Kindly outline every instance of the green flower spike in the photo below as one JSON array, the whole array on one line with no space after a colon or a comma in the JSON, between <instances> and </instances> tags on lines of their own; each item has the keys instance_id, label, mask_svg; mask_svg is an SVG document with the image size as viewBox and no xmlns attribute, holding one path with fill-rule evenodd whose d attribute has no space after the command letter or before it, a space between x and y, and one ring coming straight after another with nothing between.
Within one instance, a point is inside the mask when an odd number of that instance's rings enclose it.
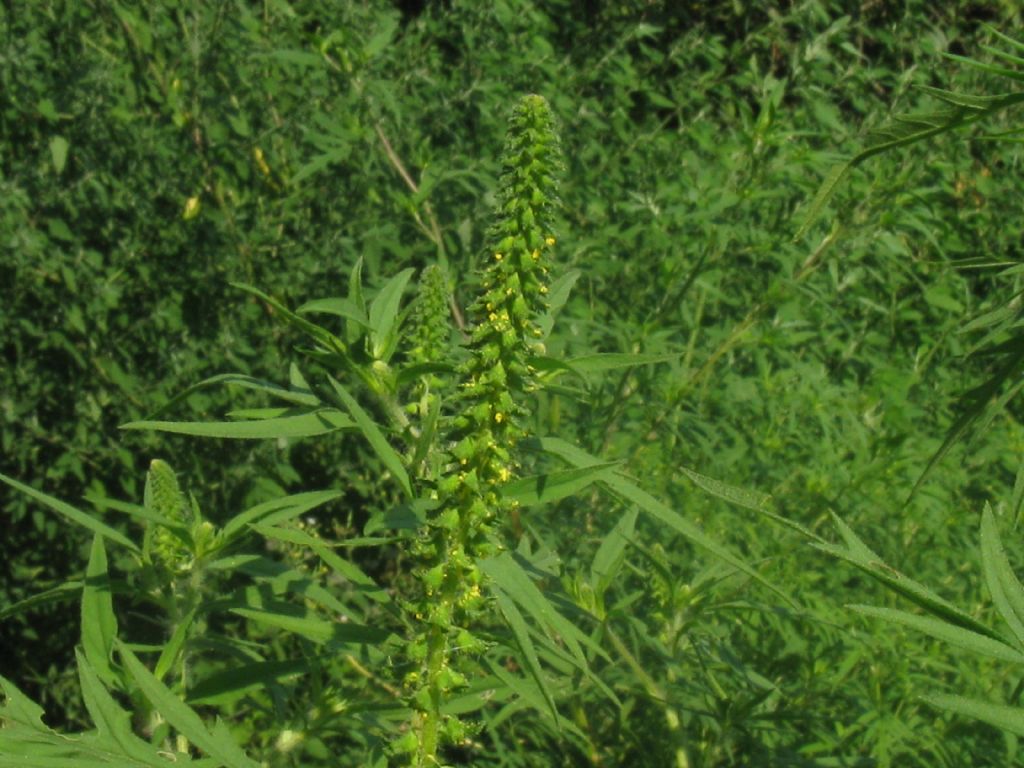
<instances>
[{"instance_id":1,"label":"green flower spike","mask_svg":"<svg viewBox=\"0 0 1024 768\"><path fill-rule=\"evenodd\" d=\"M513 111L505 146L495 221L489 231L483 278L484 292L470 308L474 326L469 342L469 357L458 369L461 385L456 401L457 416L449 423L450 462L435 484L438 503L415 549L419 559L420 597L406 606L423 633L417 642L419 666L405 678L415 715L410 732L395 752L407 752L416 768L437 767L440 746L467 738L467 725L441 712L445 700L466 684L466 677L453 666L459 654L481 653L483 646L470 629L486 607L481 588L484 578L476 562L499 551L494 524L515 511L500 496L497 489L513 477L516 467L512 457L517 442L525 433L520 420L525 410L518 400L537 386L527 361L540 334L534 319L546 308L548 261L555 242L552 230L556 175L561 165L558 141L550 108L544 98L534 95L522 98Z\"/></svg>"},{"instance_id":2,"label":"green flower spike","mask_svg":"<svg viewBox=\"0 0 1024 768\"><path fill-rule=\"evenodd\" d=\"M187 569L191 556L190 548L181 536L182 530L190 529L193 517L190 504L181 490L173 469L164 461L155 458L150 464L144 491L144 507L173 525L175 530L153 521L148 525L144 541L144 552L153 564L174 573Z\"/></svg>"}]
</instances>

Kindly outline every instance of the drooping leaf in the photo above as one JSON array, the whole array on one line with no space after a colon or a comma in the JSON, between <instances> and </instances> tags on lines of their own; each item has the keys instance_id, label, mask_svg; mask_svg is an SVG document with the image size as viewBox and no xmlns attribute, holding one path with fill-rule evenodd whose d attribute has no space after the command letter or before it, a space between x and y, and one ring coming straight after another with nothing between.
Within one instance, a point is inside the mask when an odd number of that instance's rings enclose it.
<instances>
[{"instance_id":1,"label":"drooping leaf","mask_svg":"<svg viewBox=\"0 0 1024 768\"><path fill-rule=\"evenodd\" d=\"M500 490L502 496L507 499L516 501L525 506L530 506L554 502L576 493L606 477L611 477L611 471L616 467L621 466L621 462L612 462L585 467L563 470L521 478L504 485Z\"/></svg>"},{"instance_id":2,"label":"drooping leaf","mask_svg":"<svg viewBox=\"0 0 1024 768\"><path fill-rule=\"evenodd\" d=\"M558 712L538 657L525 620L513 601L499 588L492 588L492 593L499 609L512 632L518 646L526 668L540 692L546 705L546 711L550 713L557 725L559 721ZM519 694L531 698L528 691ZM539 706L539 702L535 702L536 707L543 711L544 707Z\"/></svg>"},{"instance_id":3,"label":"drooping leaf","mask_svg":"<svg viewBox=\"0 0 1024 768\"><path fill-rule=\"evenodd\" d=\"M928 616L923 616L894 609L860 605L853 605L849 608L865 615L899 624L923 633L974 654L989 657L1016 664L1024 664L1024 653L989 635L974 632L949 622Z\"/></svg>"},{"instance_id":4,"label":"drooping leaf","mask_svg":"<svg viewBox=\"0 0 1024 768\"><path fill-rule=\"evenodd\" d=\"M388 638L388 632L366 625L349 622L328 621L308 615L300 616L277 612L256 610L247 608L234 608L231 612L265 625L274 627L306 638L317 644L380 644Z\"/></svg>"},{"instance_id":5,"label":"drooping leaf","mask_svg":"<svg viewBox=\"0 0 1024 768\"><path fill-rule=\"evenodd\" d=\"M0 480L43 504L59 514L80 525L90 530L124 546L133 552L140 553L137 545L122 534L91 516L55 498L0 473Z\"/></svg>"},{"instance_id":6,"label":"drooping leaf","mask_svg":"<svg viewBox=\"0 0 1024 768\"><path fill-rule=\"evenodd\" d=\"M77 581L69 581L6 606L0 609L0 621L37 606L47 605L51 603L67 601L77 599L83 587L83 582Z\"/></svg>"},{"instance_id":7,"label":"drooping leaf","mask_svg":"<svg viewBox=\"0 0 1024 768\"><path fill-rule=\"evenodd\" d=\"M595 555L590 568L592 589L601 598L609 587L613 583L623 563L626 547L633 535L638 512L635 507L630 507L623 515L617 523L602 540Z\"/></svg>"},{"instance_id":8,"label":"drooping leaf","mask_svg":"<svg viewBox=\"0 0 1024 768\"><path fill-rule=\"evenodd\" d=\"M334 408L319 408L312 411L279 417L248 421L204 422L138 421L121 425L121 429L154 430L187 435L231 439L257 439L298 438L321 435L356 426L346 414Z\"/></svg>"},{"instance_id":9,"label":"drooping leaf","mask_svg":"<svg viewBox=\"0 0 1024 768\"><path fill-rule=\"evenodd\" d=\"M187 701L191 704L218 704L235 698L249 691L287 680L307 673L312 667L312 660L308 659L281 661L262 661L231 668L211 675L203 679L189 690Z\"/></svg>"},{"instance_id":10,"label":"drooping leaf","mask_svg":"<svg viewBox=\"0 0 1024 768\"><path fill-rule=\"evenodd\" d=\"M923 585L887 565L882 558L869 548L838 515L833 514L833 518L844 540L845 547L828 544L814 544L816 548L850 563L882 584L889 590L906 598L943 622L960 627L972 633L980 634L998 642L1002 639L988 627Z\"/></svg>"},{"instance_id":11,"label":"drooping leaf","mask_svg":"<svg viewBox=\"0 0 1024 768\"><path fill-rule=\"evenodd\" d=\"M249 525L258 522L269 524L295 518L313 509L343 496L343 491L314 491L295 494L263 502L238 514L225 523L222 535L227 539L232 539L244 532Z\"/></svg>"},{"instance_id":12,"label":"drooping leaf","mask_svg":"<svg viewBox=\"0 0 1024 768\"><path fill-rule=\"evenodd\" d=\"M922 697L924 701L938 708L966 716L991 725L997 728L1024 738L1024 709L948 694L933 693Z\"/></svg>"}]
</instances>

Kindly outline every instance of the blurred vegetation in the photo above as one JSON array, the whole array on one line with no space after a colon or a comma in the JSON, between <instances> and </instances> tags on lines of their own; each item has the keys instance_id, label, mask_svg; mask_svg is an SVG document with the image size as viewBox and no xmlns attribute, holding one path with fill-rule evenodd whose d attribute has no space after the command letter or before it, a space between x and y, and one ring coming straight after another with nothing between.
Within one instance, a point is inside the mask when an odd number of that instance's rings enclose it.
<instances>
[{"instance_id":1,"label":"blurred vegetation","mask_svg":"<svg viewBox=\"0 0 1024 768\"><path fill-rule=\"evenodd\" d=\"M534 431L564 437L623 467L689 519L760 565L801 607L784 607L682 540L640 522L623 577L604 598L613 660L598 671L623 704L581 693L567 713L579 731L569 739L548 722L504 712L460 765L675 765L681 748L694 766L1010 765L1018 758L1014 738L930 708L916 697L937 687L1006 702L1017 682L989 661L958 654L932 639L851 616L843 604L895 602L857 573L807 546L806 540L699 491L680 467L772 495L781 514L830 539L834 510L889 562L980 618L988 616L976 551L981 507L1008 504L1024 443L1019 404L1013 402L969 442L956 445L914 493L910 493L956 417L957 399L991 374L992 359L971 353L980 337L966 323L1018 296L1020 277L977 268L979 260L1016 265L1021 259L1020 146L949 136L876 159L853 172L809 236L795 242L796 218L835 161L859 151L865 131L929 101L914 85L985 90L992 79L940 56L978 53L994 28L1018 29L1022 13L1010 2L587 2L576 0L469 2L118 2L41 0L0 9L0 471L65 500L140 499L152 457L167 456L211 519L285 491L337 487L346 495L318 520L325 530L358 530L386 495L357 441L209 441L117 429L147 415L206 418L240 402L206 388L172 399L201 379L230 370L281 381L297 338L232 281L257 285L290 305L340 292L357 258L371 287L406 267L447 266L460 308L472 301L509 106L524 92L544 94L560 121L565 153L558 272L581 271L547 351L568 357L593 351L674 355L668 364L588 375L579 399L540 394ZM47 708L52 726L79 723L83 714L71 665L79 616L58 604L5 617L0 624L0 671ZM0 488L5 532L0 607L83 573L91 540L11 490ZM524 528L563 558L562 573L583 572L625 509L586 497L524 512ZM381 558L361 565L385 582L393 565ZM1007 113L985 129L1011 130L1020 116ZM1010 560L1020 562L1021 546L1007 536Z\"/></svg>"}]
</instances>

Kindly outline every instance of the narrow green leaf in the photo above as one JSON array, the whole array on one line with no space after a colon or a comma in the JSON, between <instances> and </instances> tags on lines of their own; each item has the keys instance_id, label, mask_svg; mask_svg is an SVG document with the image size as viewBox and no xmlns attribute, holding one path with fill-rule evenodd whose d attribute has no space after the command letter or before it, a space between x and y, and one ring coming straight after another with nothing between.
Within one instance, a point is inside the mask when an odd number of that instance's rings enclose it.
<instances>
[{"instance_id":1,"label":"narrow green leaf","mask_svg":"<svg viewBox=\"0 0 1024 768\"><path fill-rule=\"evenodd\" d=\"M502 496L507 499L516 501L525 506L529 506L550 503L574 494L600 480L611 478L611 471L616 467L621 466L621 462L611 462L591 466L557 471L518 479L503 486L500 490Z\"/></svg>"},{"instance_id":2,"label":"narrow green leaf","mask_svg":"<svg viewBox=\"0 0 1024 768\"><path fill-rule=\"evenodd\" d=\"M138 554L140 550L134 543L116 530L97 520L90 515L75 508L55 498L19 482L1 473L0 480L43 504L59 514L80 525L128 548L133 552Z\"/></svg>"},{"instance_id":3,"label":"narrow green leaf","mask_svg":"<svg viewBox=\"0 0 1024 768\"><path fill-rule=\"evenodd\" d=\"M668 362L679 359L680 353L654 354L599 353L570 358L567 363L573 370L585 374L657 363Z\"/></svg>"},{"instance_id":4,"label":"narrow green leaf","mask_svg":"<svg viewBox=\"0 0 1024 768\"><path fill-rule=\"evenodd\" d=\"M369 323L367 310L362 290L362 277L363 259L361 255L353 266L349 276L348 293L348 299L356 308L362 317L366 317ZM361 338L365 331L363 324L346 321L346 338L350 344Z\"/></svg>"},{"instance_id":5,"label":"narrow green leaf","mask_svg":"<svg viewBox=\"0 0 1024 768\"><path fill-rule=\"evenodd\" d=\"M614 581L624 561L626 547L633 535L638 512L636 507L630 507L614 527L602 540L590 568L591 578L591 585L595 593L602 599L605 592Z\"/></svg>"},{"instance_id":6,"label":"narrow green leaf","mask_svg":"<svg viewBox=\"0 0 1024 768\"><path fill-rule=\"evenodd\" d=\"M824 543L822 538L807 528L772 511L772 500L770 495L738 487L696 472L680 465L678 470L704 491L731 504L754 511L767 517L780 524L798 532L813 541Z\"/></svg>"},{"instance_id":7,"label":"narrow green leaf","mask_svg":"<svg viewBox=\"0 0 1024 768\"><path fill-rule=\"evenodd\" d=\"M753 579L784 599L791 606L796 605L791 598L757 572L754 568L703 533L696 525L686 520L669 507L641 489L623 476L615 474L609 478L601 481L609 490L638 506L642 510L696 544ZM594 466L602 462L578 448L557 438L548 437L526 442L531 442L547 452L560 457L574 465L582 467Z\"/></svg>"},{"instance_id":8,"label":"narrow green leaf","mask_svg":"<svg viewBox=\"0 0 1024 768\"><path fill-rule=\"evenodd\" d=\"M992 399L1008 380L1017 376L1024 359L1024 343L1011 353L1007 354L994 374L986 381L960 398L958 404L963 411L950 427L939 449L932 455L908 496L907 504L937 464L944 458L954 445L958 442L975 426L986 410L990 408Z\"/></svg>"},{"instance_id":9,"label":"narrow green leaf","mask_svg":"<svg viewBox=\"0 0 1024 768\"><path fill-rule=\"evenodd\" d=\"M231 608L232 612L254 621L299 635L319 644L379 644L386 640L389 635L386 631L366 625L349 622L332 622L306 615L302 616L243 608Z\"/></svg>"},{"instance_id":10,"label":"narrow green leaf","mask_svg":"<svg viewBox=\"0 0 1024 768\"><path fill-rule=\"evenodd\" d=\"M529 613L551 640L564 642L576 660L577 666L583 670L589 667L580 643L593 647L592 641L571 622L563 617L510 553L505 552L495 557L482 560L477 563L481 569L501 591Z\"/></svg>"},{"instance_id":11,"label":"narrow green leaf","mask_svg":"<svg viewBox=\"0 0 1024 768\"><path fill-rule=\"evenodd\" d=\"M968 630L941 619L913 614L900 610L860 605L850 605L851 609L865 615L899 624L923 633L975 654L989 657L1017 664L1024 664L1024 653L1013 648L1000 640Z\"/></svg>"},{"instance_id":12,"label":"narrow green leaf","mask_svg":"<svg viewBox=\"0 0 1024 768\"><path fill-rule=\"evenodd\" d=\"M176 729L200 749L229 768L259 768L259 764L247 757L239 746L221 732L214 734L208 730L199 715L159 681L151 673L125 644L118 641L117 646L125 667L135 680L142 692L156 710Z\"/></svg>"},{"instance_id":13,"label":"narrow green leaf","mask_svg":"<svg viewBox=\"0 0 1024 768\"><path fill-rule=\"evenodd\" d=\"M62 136L57 135L52 137L49 143L52 163L57 174L61 174L64 169L70 145L68 141Z\"/></svg>"},{"instance_id":14,"label":"narrow green leaf","mask_svg":"<svg viewBox=\"0 0 1024 768\"><path fill-rule=\"evenodd\" d=\"M407 497L412 498L413 494L410 481L402 460L398 453L390 445L379 427L366 412L338 381L329 376L329 381L351 415L357 425L387 469L391 472L406 493Z\"/></svg>"},{"instance_id":15,"label":"narrow green leaf","mask_svg":"<svg viewBox=\"0 0 1024 768\"><path fill-rule=\"evenodd\" d=\"M290 325L301 331L328 350L344 356L347 351L347 347L342 340L326 329L301 317L290 310L277 300L251 286L240 283L231 283L232 286L249 293L261 299L275 309L278 315Z\"/></svg>"},{"instance_id":16,"label":"narrow green leaf","mask_svg":"<svg viewBox=\"0 0 1024 768\"><path fill-rule=\"evenodd\" d=\"M801 240L820 216L823 210L837 190L839 185L854 167L855 163L851 160L840 165L833 166L827 174L805 214L803 220L794 236L794 241Z\"/></svg>"},{"instance_id":17,"label":"narrow green leaf","mask_svg":"<svg viewBox=\"0 0 1024 768\"><path fill-rule=\"evenodd\" d=\"M266 522L271 515L277 522L299 516L317 507L343 496L343 491L312 491L287 496L263 502L234 516L224 525L223 534L226 539L230 539L245 531L248 526L258 521Z\"/></svg>"},{"instance_id":18,"label":"narrow green leaf","mask_svg":"<svg viewBox=\"0 0 1024 768\"><path fill-rule=\"evenodd\" d=\"M861 540L855 534L838 515L833 514L834 521L839 528L846 545L845 549L834 545L814 544L817 549L850 563L882 584L891 591L902 596L943 621L986 636L997 641L1001 638L989 628L924 586L889 566Z\"/></svg>"},{"instance_id":19,"label":"narrow green leaf","mask_svg":"<svg viewBox=\"0 0 1024 768\"><path fill-rule=\"evenodd\" d=\"M256 556L239 563L235 570L245 574L259 581L267 581L271 583L276 594L287 592L318 603L340 615L348 614L349 608L339 601L335 595L307 575L303 574L281 562L264 557ZM280 530L267 526L271 530Z\"/></svg>"},{"instance_id":20,"label":"narrow green leaf","mask_svg":"<svg viewBox=\"0 0 1024 768\"><path fill-rule=\"evenodd\" d=\"M983 569L986 582L996 608L1009 627L1020 647L1024 647L1024 589L1014 573L1004 551L995 519L990 506L986 503L982 518L981 531L981 550Z\"/></svg>"},{"instance_id":21,"label":"narrow green leaf","mask_svg":"<svg viewBox=\"0 0 1024 768\"><path fill-rule=\"evenodd\" d=\"M299 438L326 434L338 430L356 426L343 412L333 408L320 408L309 413L250 421L211 422L138 421L121 425L121 429L154 430L187 435L231 439L260 439Z\"/></svg>"},{"instance_id":22,"label":"narrow green leaf","mask_svg":"<svg viewBox=\"0 0 1024 768\"><path fill-rule=\"evenodd\" d=\"M966 716L991 725L997 728L1019 736L1024 736L1024 709L953 695L934 693L921 697L924 701L935 707Z\"/></svg>"},{"instance_id":23,"label":"narrow green leaf","mask_svg":"<svg viewBox=\"0 0 1024 768\"><path fill-rule=\"evenodd\" d=\"M114 612L106 555L102 536L96 534L93 539L82 596L81 613L81 639L85 657L99 676L109 683L117 679L110 664L114 641L117 634L117 621Z\"/></svg>"},{"instance_id":24,"label":"narrow green leaf","mask_svg":"<svg viewBox=\"0 0 1024 768\"><path fill-rule=\"evenodd\" d=\"M276 398L299 405L308 406L319 406L319 399L312 393L307 384L303 382L303 386L287 389L276 384L239 373L228 373L213 376L190 386L172 397L149 416L149 420L153 420L158 414L185 400L197 391L215 384L235 385L267 393Z\"/></svg>"},{"instance_id":25,"label":"narrow green leaf","mask_svg":"<svg viewBox=\"0 0 1024 768\"><path fill-rule=\"evenodd\" d=\"M179 620L170 639L161 652L154 670L154 674L157 679L162 681L167 673L179 658L192 626L198 607L193 607L186 615Z\"/></svg>"},{"instance_id":26,"label":"narrow green leaf","mask_svg":"<svg viewBox=\"0 0 1024 768\"><path fill-rule=\"evenodd\" d=\"M568 271L551 283L547 297L548 305L546 313L538 319L537 324L541 332L541 340L546 339L551 333L558 315L566 303L573 287L583 273L579 270L572 269Z\"/></svg>"},{"instance_id":27,"label":"narrow green leaf","mask_svg":"<svg viewBox=\"0 0 1024 768\"><path fill-rule=\"evenodd\" d=\"M192 704L218 704L223 703L254 689L266 687L308 673L312 667L310 659L279 661L261 661L232 668L212 675L204 679L189 690L187 701Z\"/></svg>"},{"instance_id":28,"label":"narrow green leaf","mask_svg":"<svg viewBox=\"0 0 1024 768\"><path fill-rule=\"evenodd\" d=\"M557 708L547 682L525 621L515 604L501 589L492 586L492 591L499 609L503 615L516 640L525 666L539 689L547 706L547 710L557 724L559 720ZM514 681L505 681L512 686Z\"/></svg>"},{"instance_id":29,"label":"narrow green leaf","mask_svg":"<svg viewBox=\"0 0 1024 768\"><path fill-rule=\"evenodd\" d=\"M168 764L166 759L157 753L157 748L136 736L132 729L130 714L119 706L104 686L97 671L92 668L85 653L76 648L76 656L83 701L92 720L97 729L100 742L111 742L125 756L149 765L165 768Z\"/></svg>"},{"instance_id":30,"label":"narrow green leaf","mask_svg":"<svg viewBox=\"0 0 1024 768\"><path fill-rule=\"evenodd\" d=\"M266 537L307 547L323 560L327 566L359 588L361 592L376 601L382 603L391 601L387 591L380 587L358 566L340 557L322 540L314 537L304 531L292 528L281 528L255 523L252 528Z\"/></svg>"},{"instance_id":31,"label":"narrow green leaf","mask_svg":"<svg viewBox=\"0 0 1024 768\"><path fill-rule=\"evenodd\" d=\"M371 327L369 318L354 302L347 298L337 297L309 301L298 308L297 313L325 313L348 319L368 329Z\"/></svg>"},{"instance_id":32,"label":"narrow green leaf","mask_svg":"<svg viewBox=\"0 0 1024 768\"><path fill-rule=\"evenodd\" d=\"M369 318L371 346L371 353L375 359L387 359L394 348L395 340L395 330L398 319L401 298L407 284L415 270L408 268L398 273L387 282L371 303L369 310Z\"/></svg>"}]
</instances>

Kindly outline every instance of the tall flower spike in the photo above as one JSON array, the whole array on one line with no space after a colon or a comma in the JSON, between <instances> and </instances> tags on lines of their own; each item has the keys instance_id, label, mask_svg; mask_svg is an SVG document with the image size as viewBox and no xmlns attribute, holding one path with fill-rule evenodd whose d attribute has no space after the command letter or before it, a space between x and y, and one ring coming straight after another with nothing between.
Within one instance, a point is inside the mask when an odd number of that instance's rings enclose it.
<instances>
[{"instance_id":1,"label":"tall flower spike","mask_svg":"<svg viewBox=\"0 0 1024 768\"><path fill-rule=\"evenodd\" d=\"M471 341L473 353L463 371L467 398L490 404L489 412L478 411L487 423L464 424L470 429L488 428L498 444L511 449L522 429L517 418L523 407L510 401L509 394L529 392L535 385L526 361L540 333L534 320L546 307L548 261L556 239L552 235L557 176L561 169L560 147L550 107L542 96L530 95L522 98L513 111L502 160L503 167L494 222L488 234L488 249L483 283L485 290L471 308L475 326Z\"/></svg>"},{"instance_id":2,"label":"tall flower spike","mask_svg":"<svg viewBox=\"0 0 1024 768\"><path fill-rule=\"evenodd\" d=\"M466 726L455 716L442 714L443 704L466 680L455 667L460 654L480 653L484 646L471 630L484 607L483 575L476 561L496 553L495 521L514 509L497 490L514 476L514 445L524 433L520 417L524 410L518 398L536 386L527 361L539 332L534 319L545 307L547 258L555 242L552 232L556 174L560 168L559 145L547 100L534 94L519 101L512 114L505 146L495 221L489 231L483 278L484 292L470 308L474 323L467 360L457 369L461 383L455 415L446 431L451 460L436 482L437 507L431 514L416 547L421 594L405 607L421 628L419 636L410 646L410 660L418 664L405 680L415 712L413 727L394 749L409 753L416 768L438 765L438 750L442 744L465 740Z\"/></svg>"}]
</instances>

